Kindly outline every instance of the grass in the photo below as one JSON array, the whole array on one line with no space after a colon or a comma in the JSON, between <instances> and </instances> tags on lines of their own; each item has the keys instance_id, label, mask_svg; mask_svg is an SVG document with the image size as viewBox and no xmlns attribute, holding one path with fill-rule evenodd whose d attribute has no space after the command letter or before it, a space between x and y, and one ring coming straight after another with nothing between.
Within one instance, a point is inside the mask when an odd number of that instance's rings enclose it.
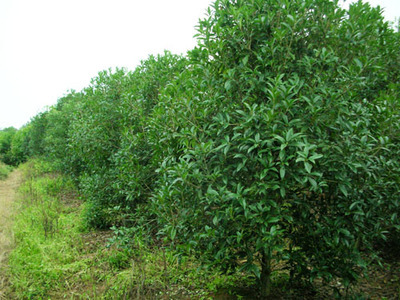
<instances>
[{"instance_id":1,"label":"grass","mask_svg":"<svg viewBox=\"0 0 400 300\"><path fill-rule=\"evenodd\" d=\"M79 221L79 214L80 208L64 201L61 196L71 193L72 183L60 176L49 176L44 165L38 167L38 163L31 163L23 166L24 180L19 192L20 196L17 204L14 226L14 233L16 245L9 258L10 274L12 285L17 297L30 299L47 295L50 290L65 288L66 280L70 275L85 268L85 262L76 259L79 255L80 234Z\"/></svg>"},{"instance_id":2,"label":"grass","mask_svg":"<svg viewBox=\"0 0 400 300\"><path fill-rule=\"evenodd\" d=\"M230 290L241 283L252 284L251 279L243 278L243 274L237 273L224 275L216 270L204 270L194 258L178 259L175 253L149 247L137 236L129 247L119 247L117 243L111 243L115 238L113 231L89 231L82 220L86 205L80 201L72 181L62 175L51 172L51 167L44 162L33 161L21 167L24 179L19 191L19 200L16 204L14 231L16 246L9 258L9 278L13 291L11 297L19 299L59 299L63 298L86 299L158 298L165 299L212 299L221 289Z\"/></svg>"}]
</instances>

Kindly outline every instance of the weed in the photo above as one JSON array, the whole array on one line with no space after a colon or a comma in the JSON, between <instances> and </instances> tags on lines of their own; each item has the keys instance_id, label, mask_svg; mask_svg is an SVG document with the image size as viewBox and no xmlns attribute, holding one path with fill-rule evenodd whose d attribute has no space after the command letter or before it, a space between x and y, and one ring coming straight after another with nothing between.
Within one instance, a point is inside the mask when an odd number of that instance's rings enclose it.
<instances>
[{"instance_id":1,"label":"weed","mask_svg":"<svg viewBox=\"0 0 400 300\"><path fill-rule=\"evenodd\" d=\"M63 212L63 207L60 201L52 192L54 184L60 179L43 176L43 167L38 166L39 162L34 164L30 163L22 167L26 181L20 187L20 198L16 205L18 212L15 217L14 227L16 246L10 256L10 279L17 296L23 298L43 297L52 289L65 289L66 279L71 275L85 268L85 261L79 261L79 255L80 233L76 225L79 221L79 207L68 213Z\"/></svg>"}]
</instances>

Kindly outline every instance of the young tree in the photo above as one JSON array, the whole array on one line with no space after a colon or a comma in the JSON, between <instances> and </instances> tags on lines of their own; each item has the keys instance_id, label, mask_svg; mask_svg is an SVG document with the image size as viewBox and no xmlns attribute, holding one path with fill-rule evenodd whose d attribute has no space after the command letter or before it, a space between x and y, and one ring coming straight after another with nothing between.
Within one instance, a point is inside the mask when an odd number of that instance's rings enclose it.
<instances>
[{"instance_id":1,"label":"young tree","mask_svg":"<svg viewBox=\"0 0 400 300\"><path fill-rule=\"evenodd\" d=\"M348 12L339 8L337 1L319 0L294 1L278 0L223 0L215 2L208 18L199 23L199 46L188 55L191 64L163 94L155 115L154 132L161 132L156 148L165 158L159 170L161 175L153 201L153 213L157 216L160 232L178 244L183 243L196 250L209 263L229 268L239 264L242 269L253 272L260 280L261 293L265 296L270 293L273 262L285 261L291 269L292 278L322 278L328 282L339 276L347 286L357 278L358 267L364 266L359 250L368 248L388 228L398 224L399 184L399 165L394 153L398 153L396 143L399 131L394 129L389 136L377 111L391 111L386 122L397 128L398 110L392 84L400 79L398 69L391 67L399 62L399 36L384 21L380 11L360 2L353 4ZM392 197L384 192L386 181L390 182ZM386 217L388 207L396 211L391 218Z\"/></svg>"},{"instance_id":2,"label":"young tree","mask_svg":"<svg viewBox=\"0 0 400 300\"><path fill-rule=\"evenodd\" d=\"M0 130L0 160L5 163L8 164L12 164L11 151L11 145L13 137L17 131L14 127L10 127L2 130Z\"/></svg>"}]
</instances>

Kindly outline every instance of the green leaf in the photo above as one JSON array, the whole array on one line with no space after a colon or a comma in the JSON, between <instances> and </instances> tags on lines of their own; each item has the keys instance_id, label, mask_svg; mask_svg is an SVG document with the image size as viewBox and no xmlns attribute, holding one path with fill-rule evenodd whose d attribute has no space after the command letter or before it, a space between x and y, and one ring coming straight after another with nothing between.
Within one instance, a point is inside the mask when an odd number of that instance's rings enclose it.
<instances>
[{"instance_id":1,"label":"green leaf","mask_svg":"<svg viewBox=\"0 0 400 300\"><path fill-rule=\"evenodd\" d=\"M291 127L286 134L286 141L290 141L293 136L293 130Z\"/></svg>"},{"instance_id":2,"label":"green leaf","mask_svg":"<svg viewBox=\"0 0 400 300\"><path fill-rule=\"evenodd\" d=\"M339 245L339 236L337 235L335 235L334 238L335 245Z\"/></svg>"},{"instance_id":3,"label":"green leaf","mask_svg":"<svg viewBox=\"0 0 400 300\"><path fill-rule=\"evenodd\" d=\"M344 234L345 236L350 237L351 235L351 234L347 229L341 228L340 227L339 232L340 232Z\"/></svg>"},{"instance_id":4,"label":"green leaf","mask_svg":"<svg viewBox=\"0 0 400 300\"><path fill-rule=\"evenodd\" d=\"M232 81L231 80L227 80L225 83L225 87L226 91L229 91L231 89L232 85Z\"/></svg>"},{"instance_id":5,"label":"green leaf","mask_svg":"<svg viewBox=\"0 0 400 300\"><path fill-rule=\"evenodd\" d=\"M360 201L355 201L357 202L352 203L349 208L351 210L353 210L354 207L360 203Z\"/></svg>"},{"instance_id":6,"label":"green leaf","mask_svg":"<svg viewBox=\"0 0 400 300\"><path fill-rule=\"evenodd\" d=\"M285 166L282 165L280 168L280 174L281 180L283 180L285 176Z\"/></svg>"},{"instance_id":7,"label":"green leaf","mask_svg":"<svg viewBox=\"0 0 400 300\"><path fill-rule=\"evenodd\" d=\"M241 206L242 206L245 211L246 209L246 205L247 207L246 200L243 198L239 198L239 202Z\"/></svg>"},{"instance_id":8,"label":"green leaf","mask_svg":"<svg viewBox=\"0 0 400 300\"><path fill-rule=\"evenodd\" d=\"M339 184L339 188L342 193L347 197L348 195L348 193L345 185L341 184Z\"/></svg>"},{"instance_id":9,"label":"green leaf","mask_svg":"<svg viewBox=\"0 0 400 300\"><path fill-rule=\"evenodd\" d=\"M244 66L246 66L248 62L249 58L249 55L247 55L243 58L242 62Z\"/></svg>"},{"instance_id":10,"label":"green leaf","mask_svg":"<svg viewBox=\"0 0 400 300\"><path fill-rule=\"evenodd\" d=\"M244 265L244 269L245 269L250 272L254 274L257 278L260 278L260 270L258 266L251 263Z\"/></svg>"},{"instance_id":11,"label":"green leaf","mask_svg":"<svg viewBox=\"0 0 400 300\"><path fill-rule=\"evenodd\" d=\"M280 194L283 199L286 195L286 190L284 186L281 186L280 189Z\"/></svg>"},{"instance_id":12,"label":"green leaf","mask_svg":"<svg viewBox=\"0 0 400 300\"><path fill-rule=\"evenodd\" d=\"M280 153L279 151L279 157L281 161L284 161L286 156L286 153L284 149L281 149Z\"/></svg>"},{"instance_id":13,"label":"green leaf","mask_svg":"<svg viewBox=\"0 0 400 300\"><path fill-rule=\"evenodd\" d=\"M213 195L218 196L218 192L217 191L213 189L211 185L209 185L207 191L207 193Z\"/></svg>"},{"instance_id":14,"label":"green leaf","mask_svg":"<svg viewBox=\"0 0 400 300\"><path fill-rule=\"evenodd\" d=\"M216 216L214 216L213 220L213 224L216 226L218 223L218 217Z\"/></svg>"},{"instance_id":15,"label":"green leaf","mask_svg":"<svg viewBox=\"0 0 400 300\"><path fill-rule=\"evenodd\" d=\"M170 232L171 236L171 240L174 240L176 236L176 232L177 234L176 229L177 228L173 227L171 229L171 234Z\"/></svg>"},{"instance_id":16,"label":"green leaf","mask_svg":"<svg viewBox=\"0 0 400 300\"><path fill-rule=\"evenodd\" d=\"M270 234L273 235L274 235L274 234L276 231L276 226L274 225L272 226L271 226L270 230Z\"/></svg>"},{"instance_id":17,"label":"green leaf","mask_svg":"<svg viewBox=\"0 0 400 300\"><path fill-rule=\"evenodd\" d=\"M231 145L227 144L224 149L224 155L228 155L227 154L230 148L230 146Z\"/></svg>"},{"instance_id":18,"label":"green leaf","mask_svg":"<svg viewBox=\"0 0 400 300\"><path fill-rule=\"evenodd\" d=\"M270 217L272 218L268 218L267 221L269 223L276 223L280 221L282 219L279 217Z\"/></svg>"},{"instance_id":19,"label":"green leaf","mask_svg":"<svg viewBox=\"0 0 400 300\"><path fill-rule=\"evenodd\" d=\"M278 135L274 135L274 137L282 143L285 143L286 142L284 138Z\"/></svg>"},{"instance_id":20,"label":"green leaf","mask_svg":"<svg viewBox=\"0 0 400 300\"><path fill-rule=\"evenodd\" d=\"M309 160L314 161L314 160L322 158L324 156L321 154L316 154L312 155L310 158L309 156Z\"/></svg>"},{"instance_id":21,"label":"green leaf","mask_svg":"<svg viewBox=\"0 0 400 300\"><path fill-rule=\"evenodd\" d=\"M236 234L236 242L239 243L240 243L243 237L243 234L241 232L237 231Z\"/></svg>"},{"instance_id":22,"label":"green leaf","mask_svg":"<svg viewBox=\"0 0 400 300\"><path fill-rule=\"evenodd\" d=\"M304 163L305 168L308 173L311 173L312 167L312 165L310 164L311 163L305 162Z\"/></svg>"},{"instance_id":23,"label":"green leaf","mask_svg":"<svg viewBox=\"0 0 400 300\"><path fill-rule=\"evenodd\" d=\"M310 177L308 177L308 181L310 182L313 187L313 188L317 188L318 186L317 182L312 178Z\"/></svg>"},{"instance_id":24,"label":"green leaf","mask_svg":"<svg viewBox=\"0 0 400 300\"><path fill-rule=\"evenodd\" d=\"M361 69L363 68L363 65L359 59L355 58L354 60L358 67Z\"/></svg>"}]
</instances>

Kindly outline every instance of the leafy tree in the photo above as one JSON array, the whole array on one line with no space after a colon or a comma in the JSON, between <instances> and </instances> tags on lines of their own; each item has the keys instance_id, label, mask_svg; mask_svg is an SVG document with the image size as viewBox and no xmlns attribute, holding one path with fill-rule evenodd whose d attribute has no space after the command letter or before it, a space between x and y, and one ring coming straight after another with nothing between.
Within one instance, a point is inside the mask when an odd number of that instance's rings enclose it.
<instances>
[{"instance_id":1,"label":"leafy tree","mask_svg":"<svg viewBox=\"0 0 400 300\"><path fill-rule=\"evenodd\" d=\"M107 227L108 223L105 219L105 210L118 204L121 198L113 187L113 170L111 160L112 153L118 150L120 142L120 131L123 118L122 99L130 84L128 73L122 69L117 69L113 74L111 70L100 72L96 78L92 79L91 85L81 92L81 100L74 104L68 131L68 151L70 163L79 165L66 168L75 171L75 176L79 179L82 192L92 205L87 215L89 222L98 227Z\"/></svg>"},{"instance_id":2,"label":"leafy tree","mask_svg":"<svg viewBox=\"0 0 400 300\"><path fill-rule=\"evenodd\" d=\"M96 227L108 227L112 224L118 223L121 214L134 211L137 203L143 203L150 193L157 163L152 164L151 145L148 140L147 131L147 122L152 112L153 106L157 104L159 94L163 89L176 74L185 68L186 64L182 57L166 52L162 55L151 56L140 64L133 73L117 69L115 73L108 71L100 72L97 78L93 79L90 87L83 90L79 103L75 104L68 132L68 152L72 162L78 162L80 185L84 194L91 204L87 217L90 224Z\"/></svg>"},{"instance_id":3,"label":"leafy tree","mask_svg":"<svg viewBox=\"0 0 400 300\"><path fill-rule=\"evenodd\" d=\"M273 262L285 261L289 266L292 278L322 278L328 282L339 276L347 286L356 280L358 267L365 266L359 250L370 249L377 238L384 238L385 229L398 225L399 179L398 161L393 156L397 151L398 130L391 131L394 136L389 137L380 124L381 118L375 109L387 111L395 109L386 121L396 128L398 112L392 83L399 79L398 69L392 68L391 63L399 61L399 37L383 20L380 11L360 2L353 5L348 12L339 8L336 1L293 1L217 0L207 18L199 23L199 46L188 55L191 65L166 91L158 107L154 130L160 132L158 150L165 158L159 170L161 175L153 201L153 209L162 233L176 244L185 244L198 251L208 263L223 266L228 270L244 260L240 267L254 273L260 280L261 294L269 295ZM384 190L389 181L392 189L390 197ZM388 207L396 212L387 218Z\"/></svg>"},{"instance_id":4,"label":"leafy tree","mask_svg":"<svg viewBox=\"0 0 400 300\"><path fill-rule=\"evenodd\" d=\"M153 191L157 176L155 171L159 164L162 157L154 154L154 149L158 141L159 132L153 131L150 125L153 117L153 108L159 103L159 95L163 94L164 89L186 68L187 62L184 58L166 51L163 55L154 56L150 56L147 60L143 61L131 75L132 84L132 88L127 94L122 104L122 108L124 112L124 121L123 128L121 132L121 144L120 148L113 156L112 160L114 164L116 172L116 178L115 182L117 189L124 197L127 201L127 205L133 208L139 203L146 203Z\"/></svg>"},{"instance_id":5,"label":"leafy tree","mask_svg":"<svg viewBox=\"0 0 400 300\"><path fill-rule=\"evenodd\" d=\"M14 127L10 127L4 129L0 131L0 160L5 163L8 164L13 164L12 160L10 150L11 152L11 144L13 137L17 131Z\"/></svg>"},{"instance_id":6,"label":"leafy tree","mask_svg":"<svg viewBox=\"0 0 400 300\"><path fill-rule=\"evenodd\" d=\"M44 140L48 124L47 115L48 117L48 111L40 113L33 117L29 123L29 132L27 137L28 141L28 145L27 149L29 157L41 156L45 153L44 144Z\"/></svg>"},{"instance_id":7,"label":"leafy tree","mask_svg":"<svg viewBox=\"0 0 400 300\"><path fill-rule=\"evenodd\" d=\"M10 152L10 158L12 162L13 165L17 165L26 161L30 155L29 150L29 136L31 128L30 124L27 124L18 130L14 135L12 139L11 147Z\"/></svg>"},{"instance_id":8,"label":"leafy tree","mask_svg":"<svg viewBox=\"0 0 400 300\"><path fill-rule=\"evenodd\" d=\"M79 106L83 100L83 94L74 91L70 91L68 94L58 100L57 104L48 111L47 117L48 123L45 134L44 141L44 150L48 159L59 169L70 174L79 175L82 168L82 163L80 158L73 155L70 150L70 144L69 140L70 134L70 128L74 114L78 112Z\"/></svg>"}]
</instances>

